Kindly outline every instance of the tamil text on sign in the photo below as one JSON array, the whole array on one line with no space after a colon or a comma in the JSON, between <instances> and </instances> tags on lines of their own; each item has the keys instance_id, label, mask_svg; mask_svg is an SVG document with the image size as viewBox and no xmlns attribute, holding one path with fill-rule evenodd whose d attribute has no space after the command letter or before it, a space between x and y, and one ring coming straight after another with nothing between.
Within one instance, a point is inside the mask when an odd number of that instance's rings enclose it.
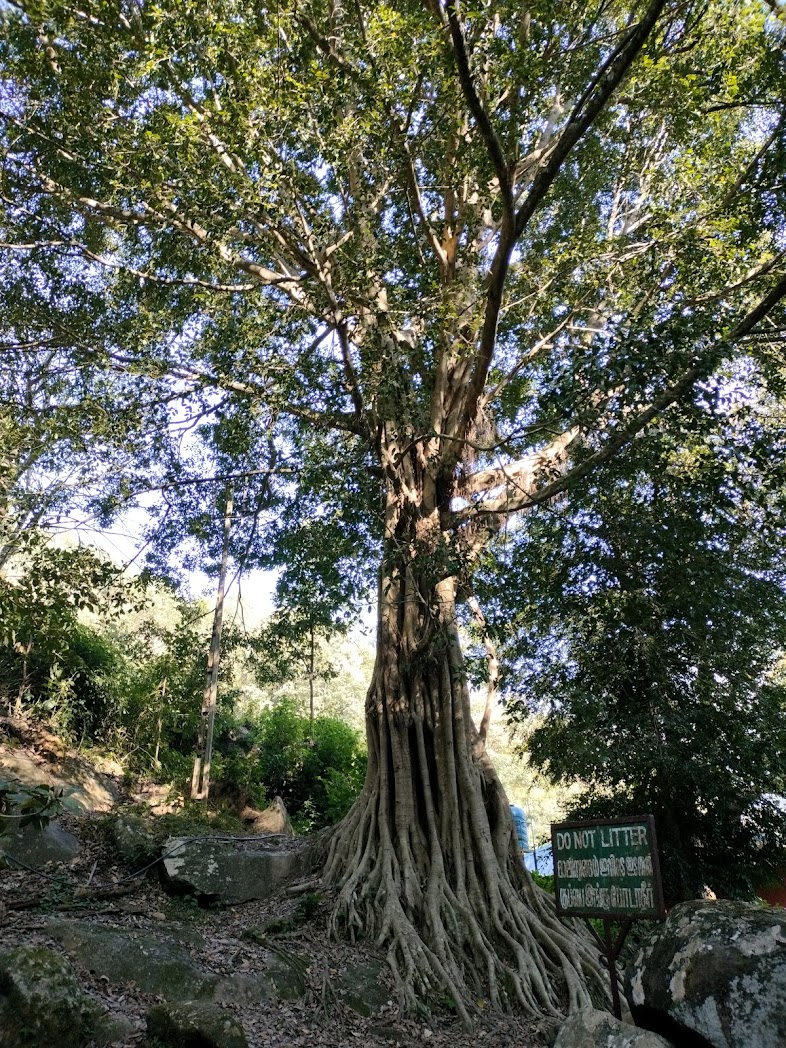
<instances>
[{"instance_id":1,"label":"tamil text on sign","mask_svg":"<svg viewBox=\"0 0 786 1048\"><path fill-rule=\"evenodd\" d=\"M593 917L657 918L664 915L664 909L653 818L649 815L624 819L572 822L552 825L552 841L557 909L562 915Z\"/></svg>"}]
</instances>

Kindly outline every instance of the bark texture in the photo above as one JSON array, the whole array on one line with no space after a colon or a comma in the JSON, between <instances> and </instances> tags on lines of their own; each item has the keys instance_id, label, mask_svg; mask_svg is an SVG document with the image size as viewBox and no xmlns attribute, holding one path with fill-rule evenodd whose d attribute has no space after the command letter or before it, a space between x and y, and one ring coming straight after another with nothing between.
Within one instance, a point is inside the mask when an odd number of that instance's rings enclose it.
<instances>
[{"instance_id":1,"label":"bark texture","mask_svg":"<svg viewBox=\"0 0 786 1048\"><path fill-rule=\"evenodd\" d=\"M519 1008L532 1015L561 1015L608 993L592 944L578 928L566 926L556 917L552 900L534 884L520 863L508 801L471 720L468 689L456 621L456 582L445 568L451 554L440 526L439 486L410 468L388 485L386 512L386 553L380 583L376 664L366 703L369 762L364 791L332 839L325 876L340 886L333 918L335 930L359 937L373 936L385 948L405 1003L410 1009L449 998L467 1023L477 1007Z\"/></svg>"}]
</instances>

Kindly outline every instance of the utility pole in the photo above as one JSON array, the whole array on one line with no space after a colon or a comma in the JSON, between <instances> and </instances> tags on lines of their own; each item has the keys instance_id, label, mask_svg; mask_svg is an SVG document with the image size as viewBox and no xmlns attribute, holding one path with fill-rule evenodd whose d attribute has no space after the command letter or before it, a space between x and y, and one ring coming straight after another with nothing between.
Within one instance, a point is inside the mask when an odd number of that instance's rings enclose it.
<instances>
[{"instance_id":1,"label":"utility pole","mask_svg":"<svg viewBox=\"0 0 786 1048\"><path fill-rule=\"evenodd\" d=\"M226 504L223 529L223 543L218 585L210 647L207 665L206 679L198 731L197 748L191 784L191 800L204 800L208 798L215 717L217 702L217 687L220 658L223 612L231 523L233 508L233 496L230 491Z\"/></svg>"}]
</instances>

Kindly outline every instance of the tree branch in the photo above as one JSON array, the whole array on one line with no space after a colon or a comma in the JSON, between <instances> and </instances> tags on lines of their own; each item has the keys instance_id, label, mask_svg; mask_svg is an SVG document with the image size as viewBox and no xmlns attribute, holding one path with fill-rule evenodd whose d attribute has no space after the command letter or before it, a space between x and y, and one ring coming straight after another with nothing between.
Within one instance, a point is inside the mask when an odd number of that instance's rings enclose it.
<instances>
[{"instance_id":1,"label":"tree branch","mask_svg":"<svg viewBox=\"0 0 786 1048\"><path fill-rule=\"evenodd\" d=\"M597 72L577 102L563 130L559 136L545 163L533 180L531 189L515 217L515 236L520 236L559 173L566 159L605 108L614 92L629 71L630 67L653 30L668 0L653 0L640 22L634 25Z\"/></svg>"},{"instance_id":2,"label":"tree branch","mask_svg":"<svg viewBox=\"0 0 786 1048\"><path fill-rule=\"evenodd\" d=\"M616 428L598 450L562 476L534 490L522 490L517 497L502 496L494 499L488 499L457 511L454 516L455 523L459 524L488 515L510 515L540 504L567 490L575 482L612 458L659 414L680 399L698 381L710 375L718 359L714 354L710 359L694 364L676 381L655 398L649 407L640 411L623 425ZM786 295L786 274L775 285L772 289L732 330L723 342L729 344L751 336L756 326ZM514 477L524 474L520 469Z\"/></svg>"},{"instance_id":3,"label":"tree branch","mask_svg":"<svg viewBox=\"0 0 786 1048\"><path fill-rule=\"evenodd\" d=\"M510 174L502 146L489 117L477 93L470 68L465 39L457 14L454 0L447 0L445 7L452 45L452 50L459 80L465 100L480 132L493 165L499 184L505 215L504 225L512 229L514 225L513 192Z\"/></svg>"},{"instance_id":4,"label":"tree branch","mask_svg":"<svg viewBox=\"0 0 786 1048\"><path fill-rule=\"evenodd\" d=\"M566 125L549 154L549 158L533 180L529 194L515 216L513 233L507 236L504 224L488 279L487 303L473 373L469 382L464 409L465 425L474 418L486 383L496 343L497 327L511 254L516 241L523 233L529 220L540 205L569 155L604 109L657 23L667 0L653 0L641 21L633 27L596 74L575 106Z\"/></svg>"}]
</instances>

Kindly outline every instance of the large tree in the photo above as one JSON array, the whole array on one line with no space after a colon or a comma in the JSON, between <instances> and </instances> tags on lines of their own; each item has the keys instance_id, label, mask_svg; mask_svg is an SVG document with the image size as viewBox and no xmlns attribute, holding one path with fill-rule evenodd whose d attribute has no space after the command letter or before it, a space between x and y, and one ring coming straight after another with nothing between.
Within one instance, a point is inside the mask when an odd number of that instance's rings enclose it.
<instances>
[{"instance_id":1,"label":"large tree","mask_svg":"<svg viewBox=\"0 0 786 1048\"><path fill-rule=\"evenodd\" d=\"M282 0L268 8L227 0L182 3L20 1L5 6L0 79L6 240L33 257L59 256L103 300L95 338L82 333L80 349L98 364L159 381L183 402L178 418L232 419L244 448L255 447L278 504L315 503L354 534L359 568L378 556L378 654L367 701L368 773L362 796L332 838L325 876L337 885L334 926L381 941L408 1002L439 986L467 1019L476 1000L553 1014L586 1001L599 969L584 939L556 919L552 907L521 871L506 800L473 726L455 612L486 542L512 516L567 490L575 478L603 465L728 357L766 336L786 291L778 197L783 174L782 60L777 24L757 3L599 0L597 4L435 0ZM566 450L579 435L591 452L566 470Z\"/></svg>"}]
</instances>

